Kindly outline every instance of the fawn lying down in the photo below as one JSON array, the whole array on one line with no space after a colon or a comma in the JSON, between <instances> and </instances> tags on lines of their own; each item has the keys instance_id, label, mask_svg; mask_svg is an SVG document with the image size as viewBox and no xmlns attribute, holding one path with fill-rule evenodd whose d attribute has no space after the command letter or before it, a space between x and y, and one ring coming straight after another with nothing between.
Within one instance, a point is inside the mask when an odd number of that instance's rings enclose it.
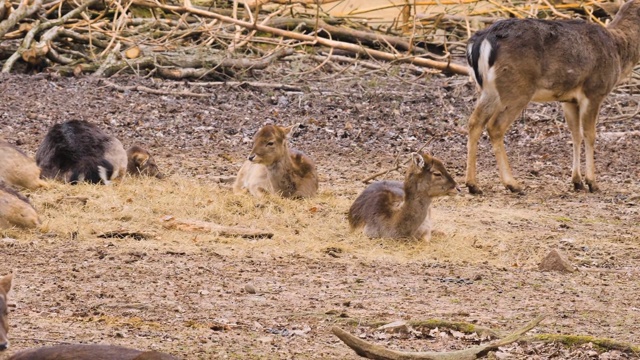
<instances>
[{"instance_id":1,"label":"fawn lying down","mask_svg":"<svg viewBox=\"0 0 640 360\"><path fill-rule=\"evenodd\" d=\"M0 229L10 228L14 226L25 228L34 228L41 224L36 211L27 198L0 181Z\"/></svg>"},{"instance_id":2,"label":"fawn lying down","mask_svg":"<svg viewBox=\"0 0 640 360\"><path fill-rule=\"evenodd\" d=\"M413 237L411 238L429 240L431 232L430 210L432 199L439 196L453 195L458 192L457 184L445 168L441 161L429 155L413 153L410 165L406 172L404 183L397 181L379 181L368 186L358 197L352 205L348 214L349 223L352 230L364 227L364 234L373 238L385 237L394 238Z\"/></svg>"},{"instance_id":3,"label":"fawn lying down","mask_svg":"<svg viewBox=\"0 0 640 360\"><path fill-rule=\"evenodd\" d=\"M241 193L247 191L254 196L259 197L267 193L276 194L286 198L303 198L315 196L318 188L318 175L313 160L303 153L297 150L288 148L288 136L296 126L284 127L273 125L266 125L256 133L252 150L249 156L240 169L233 187L234 193Z\"/></svg>"},{"instance_id":4,"label":"fawn lying down","mask_svg":"<svg viewBox=\"0 0 640 360\"><path fill-rule=\"evenodd\" d=\"M34 190L38 188L47 188L48 184L44 181L40 179L40 169L36 164L34 160L29 157L18 148L5 141L0 140L0 181L4 181L8 185Z\"/></svg>"}]
</instances>

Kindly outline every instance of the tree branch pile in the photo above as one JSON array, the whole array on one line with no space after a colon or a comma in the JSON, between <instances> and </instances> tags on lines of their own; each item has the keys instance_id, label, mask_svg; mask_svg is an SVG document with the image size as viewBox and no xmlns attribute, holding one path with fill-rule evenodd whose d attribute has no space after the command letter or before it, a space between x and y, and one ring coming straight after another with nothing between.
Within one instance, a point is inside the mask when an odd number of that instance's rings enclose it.
<instances>
[{"instance_id":1,"label":"tree branch pile","mask_svg":"<svg viewBox=\"0 0 640 360\"><path fill-rule=\"evenodd\" d=\"M375 61L403 63L453 74L468 74L462 58L453 58L451 50L464 43L467 36L478 27L490 23L506 14L540 15L520 9L505 10L502 5L493 13L454 14L444 13L406 17L417 12L405 11L401 32L392 27L373 29L364 18L356 22L348 17L338 19L323 12L322 6L337 0L252 0L223 2L228 8L220 8L220 1L202 0L196 6L189 0L178 3L162 0L19 0L6 0L0 7L0 62L4 73L26 71L48 71L68 75L92 74L97 77L108 77L121 73L133 73L144 76L156 76L172 79L193 79L212 78L218 80L239 79L299 52L320 63L316 70L333 61L349 64L365 63L368 69L382 69ZM546 7L551 16L565 15L550 4ZM535 9L542 12L543 5Z\"/></svg>"}]
</instances>

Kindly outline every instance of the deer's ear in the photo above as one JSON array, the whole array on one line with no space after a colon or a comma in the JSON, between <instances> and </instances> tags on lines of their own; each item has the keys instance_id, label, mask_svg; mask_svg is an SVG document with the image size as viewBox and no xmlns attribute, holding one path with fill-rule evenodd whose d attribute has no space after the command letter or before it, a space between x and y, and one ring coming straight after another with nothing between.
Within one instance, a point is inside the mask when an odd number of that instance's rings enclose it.
<instances>
[{"instance_id":1,"label":"deer's ear","mask_svg":"<svg viewBox=\"0 0 640 360\"><path fill-rule=\"evenodd\" d=\"M140 167L144 166L149 159L150 156L148 154L140 153L135 153L132 157L136 165L140 166Z\"/></svg>"},{"instance_id":2,"label":"deer's ear","mask_svg":"<svg viewBox=\"0 0 640 360\"><path fill-rule=\"evenodd\" d=\"M0 288L5 294L9 292L11 288L13 274L9 274L0 279Z\"/></svg>"},{"instance_id":3,"label":"deer's ear","mask_svg":"<svg viewBox=\"0 0 640 360\"><path fill-rule=\"evenodd\" d=\"M301 125L300 123L296 123L296 124L286 127L281 128L283 131L286 137L291 137L292 134L296 132Z\"/></svg>"},{"instance_id":4,"label":"deer's ear","mask_svg":"<svg viewBox=\"0 0 640 360\"><path fill-rule=\"evenodd\" d=\"M424 159L422 155L418 153L413 153L411 154L412 158L412 161L415 167L422 169L425 167L425 163Z\"/></svg>"}]
</instances>

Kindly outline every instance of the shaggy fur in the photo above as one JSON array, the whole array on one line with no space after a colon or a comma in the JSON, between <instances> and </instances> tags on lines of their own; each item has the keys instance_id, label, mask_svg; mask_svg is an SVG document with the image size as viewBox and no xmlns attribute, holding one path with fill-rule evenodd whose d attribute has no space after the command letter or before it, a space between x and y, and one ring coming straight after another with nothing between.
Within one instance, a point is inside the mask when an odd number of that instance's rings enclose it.
<instances>
[{"instance_id":1,"label":"shaggy fur","mask_svg":"<svg viewBox=\"0 0 640 360\"><path fill-rule=\"evenodd\" d=\"M110 345L57 345L53 346L25 350L11 356L8 360L179 360L168 354L153 351L144 352L139 350Z\"/></svg>"},{"instance_id":2,"label":"shaggy fur","mask_svg":"<svg viewBox=\"0 0 640 360\"><path fill-rule=\"evenodd\" d=\"M36 161L42 170L42 177L56 179L74 184L83 181L108 184L110 180L120 179L125 174L127 166L127 155L120 141L114 137L106 134L97 126L87 122L74 120L54 125L49 131L36 153Z\"/></svg>"}]
</instances>

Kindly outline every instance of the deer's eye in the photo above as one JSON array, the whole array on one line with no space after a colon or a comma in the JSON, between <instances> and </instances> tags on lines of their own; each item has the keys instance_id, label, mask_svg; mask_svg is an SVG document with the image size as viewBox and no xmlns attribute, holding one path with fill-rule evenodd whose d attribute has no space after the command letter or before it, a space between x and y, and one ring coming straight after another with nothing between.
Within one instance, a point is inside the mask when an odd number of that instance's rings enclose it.
<instances>
[{"instance_id":1,"label":"deer's eye","mask_svg":"<svg viewBox=\"0 0 640 360\"><path fill-rule=\"evenodd\" d=\"M265 145L269 146L273 146L274 144L274 142L272 141L270 141Z\"/></svg>"},{"instance_id":2,"label":"deer's eye","mask_svg":"<svg viewBox=\"0 0 640 360\"><path fill-rule=\"evenodd\" d=\"M442 177L442 174L439 172L435 172L434 171L433 176L438 177Z\"/></svg>"}]
</instances>

